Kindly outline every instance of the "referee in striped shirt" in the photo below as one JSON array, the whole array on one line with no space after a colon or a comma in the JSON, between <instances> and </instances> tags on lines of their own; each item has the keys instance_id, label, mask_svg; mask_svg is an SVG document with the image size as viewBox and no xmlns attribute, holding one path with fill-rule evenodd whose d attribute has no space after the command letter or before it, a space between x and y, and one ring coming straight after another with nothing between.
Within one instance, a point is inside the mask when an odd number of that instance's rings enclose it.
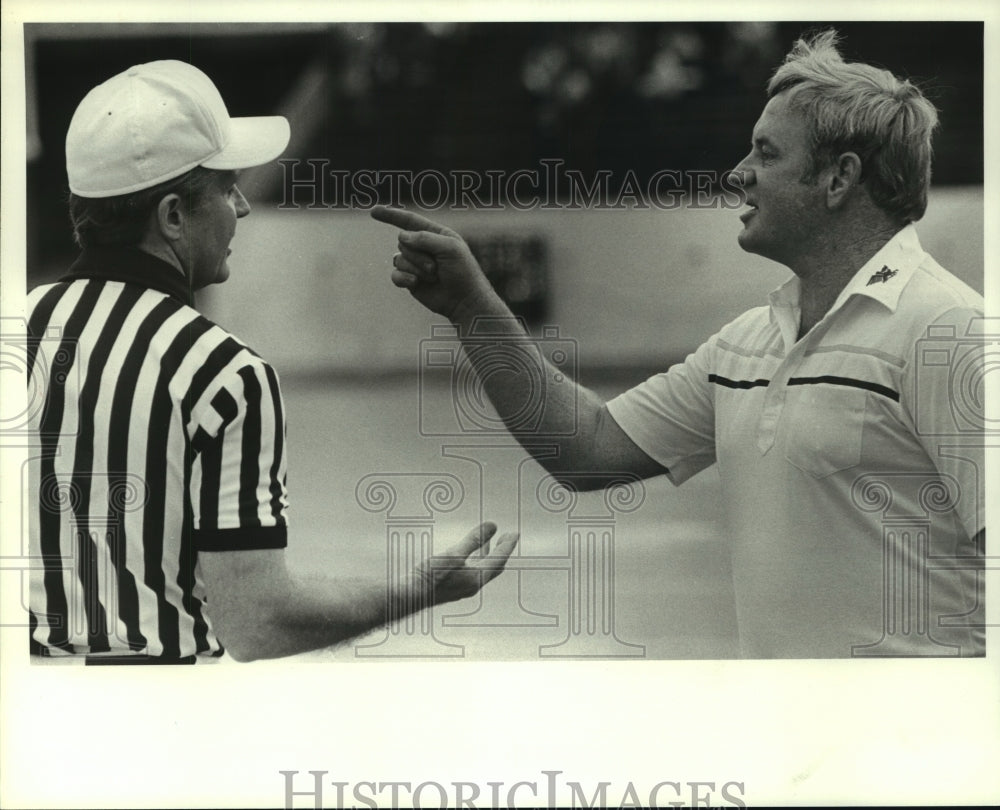
<instances>
[{"instance_id":1,"label":"referee in striped shirt","mask_svg":"<svg viewBox=\"0 0 1000 810\"><path fill-rule=\"evenodd\" d=\"M236 185L236 171L274 160L288 144L289 126L283 117L231 118L214 84L203 72L181 61L159 61L133 67L91 90L74 113L66 140L71 219L82 253L63 279L30 292L28 325L30 390L45 395L33 425L41 448L30 462L32 555L45 563L31 575L30 644L34 660L182 664L216 660L227 649L236 660L279 657L335 645L435 603L468 597L501 572L518 536L503 534L487 556L469 556L489 542L497 527L479 525L446 555L419 563L402 585L297 579L286 567L287 525L285 413L277 375L265 359L192 308L194 291L228 278L229 242L249 206Z\"/></svg>"}]
</instances>

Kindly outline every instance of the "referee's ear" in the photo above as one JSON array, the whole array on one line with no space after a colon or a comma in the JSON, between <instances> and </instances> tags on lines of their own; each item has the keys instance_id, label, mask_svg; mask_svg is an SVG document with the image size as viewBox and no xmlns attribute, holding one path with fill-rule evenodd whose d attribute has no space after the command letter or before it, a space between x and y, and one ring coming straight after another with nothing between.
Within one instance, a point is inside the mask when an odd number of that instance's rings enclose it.
<instances>
[{"instance_id":1,"label":"referee's ear","mask_svg":"<svg viewBox=\"0 0 1000 810\"><path fill-rule=\"evenodd\" d=\"M185 216L186 212L181 196L176 193L171 193L164 196L157 205L154 214L155 219L153 224L159 235L170 242L174 242L182 238L184 234Z\"/></svg>"}]
</instances>

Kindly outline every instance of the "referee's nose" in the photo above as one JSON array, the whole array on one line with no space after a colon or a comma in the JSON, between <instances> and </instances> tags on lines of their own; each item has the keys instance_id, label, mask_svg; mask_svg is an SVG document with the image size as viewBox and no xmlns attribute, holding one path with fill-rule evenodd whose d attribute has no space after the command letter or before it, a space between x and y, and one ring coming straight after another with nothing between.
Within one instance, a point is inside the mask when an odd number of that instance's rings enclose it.
<instances>
[{"instance_id":1,"label":"referee's nose","mask_svg":"<svg viewBox=\"0 0 1000 810\"><path fill-rule=\"evenodd\" d=\"M234 190L235 196L234 201L237 218L241 218L246 216L250 213L251 208L248 202L237 186Z\"/></svg>"}]
</instances>

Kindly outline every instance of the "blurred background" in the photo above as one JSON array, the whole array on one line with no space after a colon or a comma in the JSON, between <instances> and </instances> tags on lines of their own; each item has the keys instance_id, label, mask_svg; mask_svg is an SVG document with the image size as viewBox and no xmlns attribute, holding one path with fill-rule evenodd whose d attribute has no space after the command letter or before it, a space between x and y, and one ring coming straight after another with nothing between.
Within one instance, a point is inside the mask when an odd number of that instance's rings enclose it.
<instances>
[{"instance_id":1,"label":"blurred background","mask_svg":"<svg viewBox=\"0 0 1000 810\"><path fill-rule=\"evenodd\" d=\"M289 373L412 372L414 342L427 335L427 316L385 283L394 242L390 230L369 224L366 213L338 199L336 182L308 184L314 165L348 175L387 170L466 172L485 179L486 172L545 171L541 161L560 161L560 171L576 170L587 184L607 172L606 198L644 189L656 171L680 172L662 188L700 187L708 194L720 191L716 179L746 153L753 124L765 102L764 83L796 38L806 30L834 26L842 33L845 57L874 63L917 80L942 113L935 145L934 196L920 234L937 260L978 289L982 289L983 33L980 23L753 23L387 23L302 25L56 24L26 26L28 70L28 286L59 276L75 254L66 217L63 139L75 105L91 87L134 63L169 57L190 61L214 78L233 115L286 114L294 135L284 158L299 163L246 172L240 184L256 210L239 228L229 285L206 291L202 305ZM660 210L628 195L616 210L566 210L568 185L543 184L542 201L557 204L521 211L509 205L479 212L446 204L431 213L464 233L487 256L517 312L533 322L555 324L579 343L582 368L653 370L682 355L784 278L784 269L742 253L734 240L741 226L732 208ZM378 190L381 201L411 204L405 183L396 194L384 183ZM261 318L259 292L278 281L282 295L268 297L268 317ZM438 196L432 181L422 198Z\"/></svg>"},{"instance_id":2,"label":"blurred background","mask_svg":"<svg viewBox=\"0 0 1000 810\"><path fill-rule=\"evenodd\" d=\"M544 172L543 161L557 161L590 182L605 173L611 206L569 205L566 186L543 188L545 205L462 210L445 202L429 214L468 236L496 284L536 333L566 349L580 380L609 396L676 361L787 278L786 269L740 251L738 211L726 206L717 178L743 156L765 99L765 82L796 39L809 29L836 27L847 59L871 62L918 81L940 112L930 207L918 228L924 245L940 263L981 292L983 285L983 25L975 22L660 23L97 24L25 25L28 129L28 288L59 277L76 256L65 211L64 136L75 106L91 87L135 63L167 58L187 60L213 77L233 116L282 113L291 120L292 140L284 157L299 164L247 171L239 183L254 207L234 238L230 282L200 293L199 308L270 360L280 372L288 402L295 560L306 569L330 558L346 573L384 566L389 516L362 508L357 486L366 475L438 472L457 476L465 488L461 505L435 519L435 537L450 540L483 517L522 527L525 557L567 554L567 518L540 506L525 478L541 474L502 433L432 434L422 419L430 401L447 412L454 375L426 376L425 351L448 340L431 329L439 323L388 281L396 234L324 188L317 196L306 182L313 164L348 175L389 170L463 172L486 181L490 173ZM723 658L735 655L735 631L725 539L715 521L718 481L711 469L676 490L663 480L646 482L641 509L612 515L617 535L617 633L655 658ZM465 631L439 610L437 631L462 644L468 657L532 659L567 631L565 572L555 569L501 578L491 628ZM650 178L664 170L699 180L704 196L661 211L642 195ZM415 204L405 187L396 196L379 187L380 201ZM490 447L471 460L454 449L465 442ZM356 654L349 649L317 656L349 660Z\"/></svg>"}]
</instances>

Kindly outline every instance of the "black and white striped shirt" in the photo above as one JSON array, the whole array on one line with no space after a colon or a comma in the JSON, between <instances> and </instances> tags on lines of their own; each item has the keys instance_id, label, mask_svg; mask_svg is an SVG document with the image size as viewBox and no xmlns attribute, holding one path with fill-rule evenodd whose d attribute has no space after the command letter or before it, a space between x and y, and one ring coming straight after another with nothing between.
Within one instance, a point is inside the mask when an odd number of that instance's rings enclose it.
<instances>
[{"instance_id":1,"label":"black and white striped shirt","mask_svg":"<svg viewBox=\"0 0 1000 810\"><path fill-rule=\"evenodd\" d=\"M139 249L87 249L64 280L32 290L28 298L29 401L40 400L32 425L39 444L30 462L32 512L29 518L31 553L45 564L32 573L30 599L31 646L34 654L138 655L173 660L195 655L220 656L223 648L213 632L198 566L198 552L279 548L285 547L287 510L284 407L275 371L252 350L193 309L186 281L174 267Z\"/></svg>"}]
</instances>

